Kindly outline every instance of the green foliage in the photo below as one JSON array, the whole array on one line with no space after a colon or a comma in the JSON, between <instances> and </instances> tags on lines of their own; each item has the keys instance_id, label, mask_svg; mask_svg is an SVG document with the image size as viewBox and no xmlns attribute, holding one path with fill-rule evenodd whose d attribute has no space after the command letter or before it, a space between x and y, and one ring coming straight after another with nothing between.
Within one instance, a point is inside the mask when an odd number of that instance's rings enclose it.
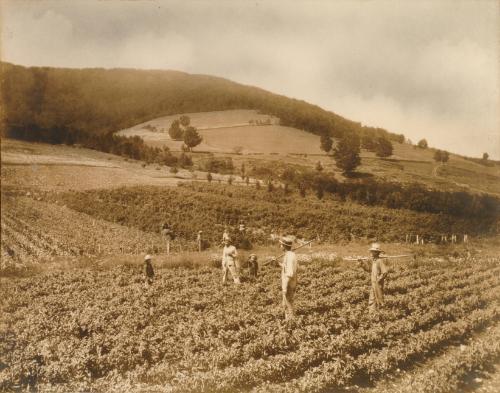
<instances>
[{"instance_id":1,"label":"green foliage","mask_svg":"<svg viewBox=\"0 0 500 393\"><path fill-rule=\"evenodd\" d=\"M417 147L421 148L422 149L427 149L428 147L428 141L427 143L426 139L422 139L417 143Z\"/></svg>"},{"instance_id":2,"label":"green foliage","mask_svg":"<svg viewBox=\"0 0 500 393\"><path fill-rule=\"evenodd\" d=\"M183 152L182 152L180 156L179 155L178 163L180 166L184 168L193 166L192 158L188 155Z\"/></svg>"},{"instance_id":3,"label":"green foliage","mask_svg":"<svg viewBox=\"0 0 500 393\"><path fill-rule=\"evenodd\" d=\"M437 162L445 163L446 162L449 160L449 154L447 151L437 150L436 151L433 158Z\"/></svg>"},{"instance_id":4,"label":"green foliage","mask_svg":"<svg viewBox=\"0 0 500 393\"><path fill-rule=\"evenodd\" d=\"M8 333L3 340L2 353L4 368L0 387L2 391L93 391L116 391L139 392L168 390L173 393L253 391L292 392L358 390L359 380L376 381L389 375L402 375L400 380L391 378L390 391L406 392L438 392L460 391L458 376L465 378L471 371L492 365L500 352L497 305L499 276L495 265L483 258L473 262L461 260L450 266L437 265L425 257L418 269L409 269L405 263L395 263L391 270L388 290L391 301L374 316L367 312L367 275L361 269L336 267L320 257L306 259L303 267L307 273L300 276L297 297L298 314L309 314L297 322L284 323L279 313L277 289L279 273L275 268L259 269L258 285L243 284L242 289L221 289L220 253L203 263L194 254L174 262L170 270L168 260L153 261L158 278L145 289L141 263L117 261L111 266L49 271L45 274L2 281L2 318L8 326ZM432 374L423 366L419 377L406 384L402 370L410 369L417 359L422 362L440 360L436 354L447 349L453 351L453 358L437 364ZM465 350L458 351L458 342L466 343ZM487 332L476 338L479 331Z\"/></svg>"},{"instance_id":5,"label":"green foliage","mask_svg":"<svg viewBox=\"0 0 500 393\"><path fill-rule=\"evenodd\" d=\"M185 129L183 138L185 145L189 148L190 152L194 147L198 145L202 142L202 138L199 134L196 128L192 127L193 126L189 126Z\"/></svg>"},{"instance_id":6,"label":"green foliage","mask_svg":"<svg viewBox=\"0 0 500 393\"><path fill-rule=\"evenodd\" d=\"M334 150L333 156L336 162L337 167L343 170L344 173L349 174L353 172L356 167L360 165L361 161L359 154L360 154L360 141L358 136L353 134L354 135L345 136L341 139L338 144Z\"/></svg>"},{"instance_id":7,"label":"green foliage","mask_svg":"<svg viewBox=\"0 0 500 393\"><path fill-rule=\"evenodd\" d=\"M202 170L210 172L219 173L231 173L234 169L234 165L231 157L215 157L211 155L205 159L201 159L198 164Z\"/></svg>"},{"instance_id":8,"label":"green foliage","mask_svg":"<svg viewBox=\"0 0 500 393\"><path fill-rule=\"evenodd\" d=\"M237 225L243 218L248 228L259 228L263 229L278 228L287 233L298 233L307 238L319 236L325 240L350 239L350 235L376 237L382 241L400 239L403 233L422 233L437 237L444 233L494 234L496 229L496 217L487 218L484 214L492 214L485 206L477 206L485 212L480 216L469 215L465 217L415 212L407 209L394 209L335 201L330 197L332 184L322 173L314 182L317 188L311 188L316 195L318 189L323 190L323 201L317 201L316 197L302 197L295 193L285 195L279 192L267 192L266 188L258 186L250 192L247 187L202 183L185 184L177 188L139 187L107 190L65 193L54 197L68 207L91 216L133 227L149 232L156 232L162 222L169 222L176 230L178 237L191 240L193 228L202 230L207 240L214 244L219 241L224 225ZM433 207L432 201L416 189L401 192L401 198L417 210ZM352 190L353 199L357 189L359 200L368 205L370 197L379 198L377 188L358 188ZM263 243L267 241L266 233L252 235L251 230L248 237L252 243ZM389 192L386 197L392 196L395 192Z\"/></svg>"},{"instance_id":9,"label":"green foliage","mask_svg":"<svg viewBox=\"0 0 500 393\"><path fill-rule=\"evenodd\" d=\"M189 116L185 115L181 115L179 119L179 123L183 126L184 129L188 127L190 124L190 120Z\"/></svg>"},{"instance_id":10,"label":"green foliage","mask_svg":"<svg viewBox=\"0 0 500 393\"><path fill-rule=\"evenodd\" d=\"M330 135L326 133L322 134L321 135L320 140L320 144L321 150L326 151L324 152L329 153L332 149L333 145L333 141Z\"/></svg>"},{"instance_id":11,"label":"green foliage","mask_svg":"<svg viewBox=\"0 0 500 393\"><path fill-rule=\"evenodd\" d=\"M361 147L369 151L374 151L376 147L376 143L375 138L373 135L368 134L364 134L361 139Z\"/></svg>"},{"instance_id":12,"label":"green foliage","mask_svg":"<svg viewBox=\"0 0 500 393\"><path fill-rule=\"evenodd\" d=\"M393 147L391 142L387 139L383 137L379 137L376 142L375 147L375 152L377 157L388 157L392 155L393 151Z\"/></svg>"},{"instance_id":13,"label":"green foliage","mask_svg":"<svg viewBox=\"0 0 500 393\"><path fill-rule=\"evenodd\" d=\"M3 111L5 123L4 135L24 140L74 144L75 135L83 133L94 136L111 133L157 117L189 112L199 112L246 108L253 109L278 117L281 125L293 127L320 135L328 134L336 138L360 132L376 135L387 135L389 139L399 139L398 135L389 133L382 129L367 127L305 102L270 93L258 88L241 85L219 78L202 75L193 75L172 71L150 71L123 69L108 70L98 69L69 69L41 67L28 68L1 62L2 79Z\"/></svg>"},{"instance_id":14,"label":"green foliage","mask_svg":"<svg viewBox=\"0 0 500 393\"><path fill-rule=\"evenodd\" d=\"M179 120L174 120L171 125L168 132L171 139L176 140L183 140L184 133L183 129L181 129Z\"/></svg>"}]
</instances>

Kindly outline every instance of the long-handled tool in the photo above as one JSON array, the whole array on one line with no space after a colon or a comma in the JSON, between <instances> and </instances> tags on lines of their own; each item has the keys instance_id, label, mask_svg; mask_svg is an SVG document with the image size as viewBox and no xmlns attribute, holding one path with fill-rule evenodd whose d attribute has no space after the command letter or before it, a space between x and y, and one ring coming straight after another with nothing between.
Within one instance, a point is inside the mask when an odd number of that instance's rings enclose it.
<instances>
[{"instance_id":1,"label":"long-handled tool","mask_svg":"<svg viewBox=\"0 0 500 393\"><path fill-rule=\"evenodd\" d=\"M384 255L377 257L380 259L390 259L394 258L411 257L415 255L411 254L404 254L402 255L388 255L384 256ZM356 261L371 260L371 257L361 257L357 258L353 257L347 257L342 259L345 261Z\"/></svg>"},{"instance_id":2,"label":"long-handled tool","mask_svg":"<svg viewBox=\"0 0 500 393\"><path fill-rule=\"evenodd\" d=\"M276 261L286 255L283 253L276 257L274 257L265 263L265 265L266 265L274 261ZM295 251L303 247L312 243L314 241L312 240L309 241L303 244L292 249L291 251Z\"/></svg>"}]
</instances>

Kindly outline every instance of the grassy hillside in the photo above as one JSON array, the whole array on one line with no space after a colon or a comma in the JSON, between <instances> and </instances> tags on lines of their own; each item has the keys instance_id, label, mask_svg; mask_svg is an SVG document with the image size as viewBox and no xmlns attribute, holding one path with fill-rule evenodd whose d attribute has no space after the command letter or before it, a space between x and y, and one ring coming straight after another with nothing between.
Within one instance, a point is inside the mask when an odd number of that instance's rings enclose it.
<instances>
[{"instance_id":1,"label":"grassy hillside","mask_svg":"<svg viewBox=\"0 0 500 393\"><path fill-rule=\"evenodd\" d=\"M320 149L320 140L319 136L294 128L277 125L278 119L264 115L252 110L230 110L216 112L188 113L192 125L198 128L204 140L194 151L209 152L233 159L237 168L244 164L249 168L253 166L267 166L276 168L276 160L281 161L280 166L284 163L298 167L313 168L319 160L325 169L334 173L338 179L344 179L341 170L336 167L334 160ZM420 182L434 189L478 193L484 192L500 195L500 165L485 166L481 161L475 162L451 153L447 164L437 164L433 158L435 150L431 148L423 149L407 144L393 141L393 155L383 159L371 152L363 149L361 153L362 161L359 172L387 181L407 183ZM149 145L157 147L167 146L173 151L180 151L183 142L172 140L168 134L169 125L181 115L173 115L150 120L120 131L118 135L131 136L140 136ZM257 120L275 123L270 125L254 125ZM240 146L242 155L234 154ZM194 154L194 160L198 162L199 155Z\"/></svg>"}]
</instances>

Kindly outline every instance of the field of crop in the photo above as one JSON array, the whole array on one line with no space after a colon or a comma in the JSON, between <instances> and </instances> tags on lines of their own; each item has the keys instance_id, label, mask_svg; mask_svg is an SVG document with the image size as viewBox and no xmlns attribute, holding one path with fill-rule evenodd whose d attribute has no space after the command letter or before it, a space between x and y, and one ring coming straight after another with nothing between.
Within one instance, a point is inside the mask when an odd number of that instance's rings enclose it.
<instances>
[{"instance_id":1,"label":"field of crop","mask_svg":"<svg viewBox=\"0 0 500 393\"><path fill-rule=\"evenodd\" d=\"M57 259L72 258L83 256L89 257L99 255L136 254L155 251L159 252L164 251L164 245L159 234L145 232L135 229L97 219L71 210L64 206L60 206L40 201L36 201L28 197L12 197L4 196L2 200L1 221L1 231L2 235L1 244L2 251L0 268L4 269L10 266L22 266L47 262Z\"/></svg>"},{"instance_id":2,"label":"field of crop","mask_svg":"<svg viewBox=\"0 0 500 393\"><path fill-rule=\"evenodd\" d=\"M271 232L292 234L309 239L319 239L323 242L345 240L356 238L377 238L383 241L404 241L406 234L419 234L429 240L436 241L442 233L475 234L478 223L473 220L435 214L421 213L407 210L365 206L326 198L319 200L312 195L304 199L296 194L286 195L281 190L271 193L263 189L257 190L254 185L246 187L212 184L187 183L177 188L143 187L61 193L50 198L77 211L108 221L116 222L146 231L156 231L164 220L173 226L178 236L186 239L193 238L198 230L202 230L206 239L215 244L219 243L225 224L235 228L242 220L246 224L250 240L260 244L265 243Z\"/></svg>"},{"instance_id":3,"label":"field of crop","mask_svg":"<svg viewBox=\"0 0 500 393\"><path fill-rule=\"evenodd\" d=\"M334 388L351 389L374 389L390 376L397 376L402 391L415 364L439 364L441 357L460 344L466 349L431 378L412 378L412 391L446 392L460 387L470 370L478 370L499 357L499 320L500 259L488 257L470 260L421 258L411 262L393 261L387 287L386 306L378 315L370 316L367 312L369 277L364 271L348 264L317 259L302 264L299 273L299 287L296 298L298 318L291 322L284 322L280 302L279 269L270 266L263 268L257 281L245 280L241 286L222 286L220 269L207 265L198 269L168 268L157 266L155 283L149 289L144 286L140 265L128 264L111 267L55 270L31 277L2 279L0 342L0 390L15 390L30 387L45 391L211 392L252 391L256 392L329 391Z\"/></svg>"}]
</instances>

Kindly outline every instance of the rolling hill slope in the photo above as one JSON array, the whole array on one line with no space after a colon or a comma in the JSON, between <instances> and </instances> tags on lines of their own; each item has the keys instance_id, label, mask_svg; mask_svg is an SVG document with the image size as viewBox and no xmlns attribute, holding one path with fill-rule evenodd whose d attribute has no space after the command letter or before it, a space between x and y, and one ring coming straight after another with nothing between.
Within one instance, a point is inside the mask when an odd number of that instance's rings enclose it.
<instances>
[{"instance_id":1,"label":"rolling hill slope","mask_svg":"<svg viewBox=\"0 0 500 393\"><path fill-rule=\"evenodd\" d=\"M320 149L320 140L319 136L291 127L280 126L277 118L261 114L253 110L229 110L223 111L184 114L190 117L192 125L198 128L204 140L194 151L214 153L219 156L231 157L238 168L243 164L249 167L258 166L275 165L277 160L283 163L310 168L315 166L319 160L327 171L334 172L337 178L343 179L342 173L335 165L334 160ZM432 188L441 190L464 191L476 193L485 192L500 195L500 165L485 166L452 153L447 164L437 164L433 158L435 148L421 149L405 143L393 142L394 149L392 157L382 159L367 150L361 150L362 163L358 171L383 180L406 183L416 182L423 183ZM139 136L149 145L157 147L167 146L173 151L180 151L183 142L172 140L167 133L173 121L179 118L179 114L153 119L120 131L116 134L124 136ZM257 121L272 123L256 125ZM242 154L235 153L239 146ZM199 154L193 156L196 161Z\"/></svg>"}]
</instances>

